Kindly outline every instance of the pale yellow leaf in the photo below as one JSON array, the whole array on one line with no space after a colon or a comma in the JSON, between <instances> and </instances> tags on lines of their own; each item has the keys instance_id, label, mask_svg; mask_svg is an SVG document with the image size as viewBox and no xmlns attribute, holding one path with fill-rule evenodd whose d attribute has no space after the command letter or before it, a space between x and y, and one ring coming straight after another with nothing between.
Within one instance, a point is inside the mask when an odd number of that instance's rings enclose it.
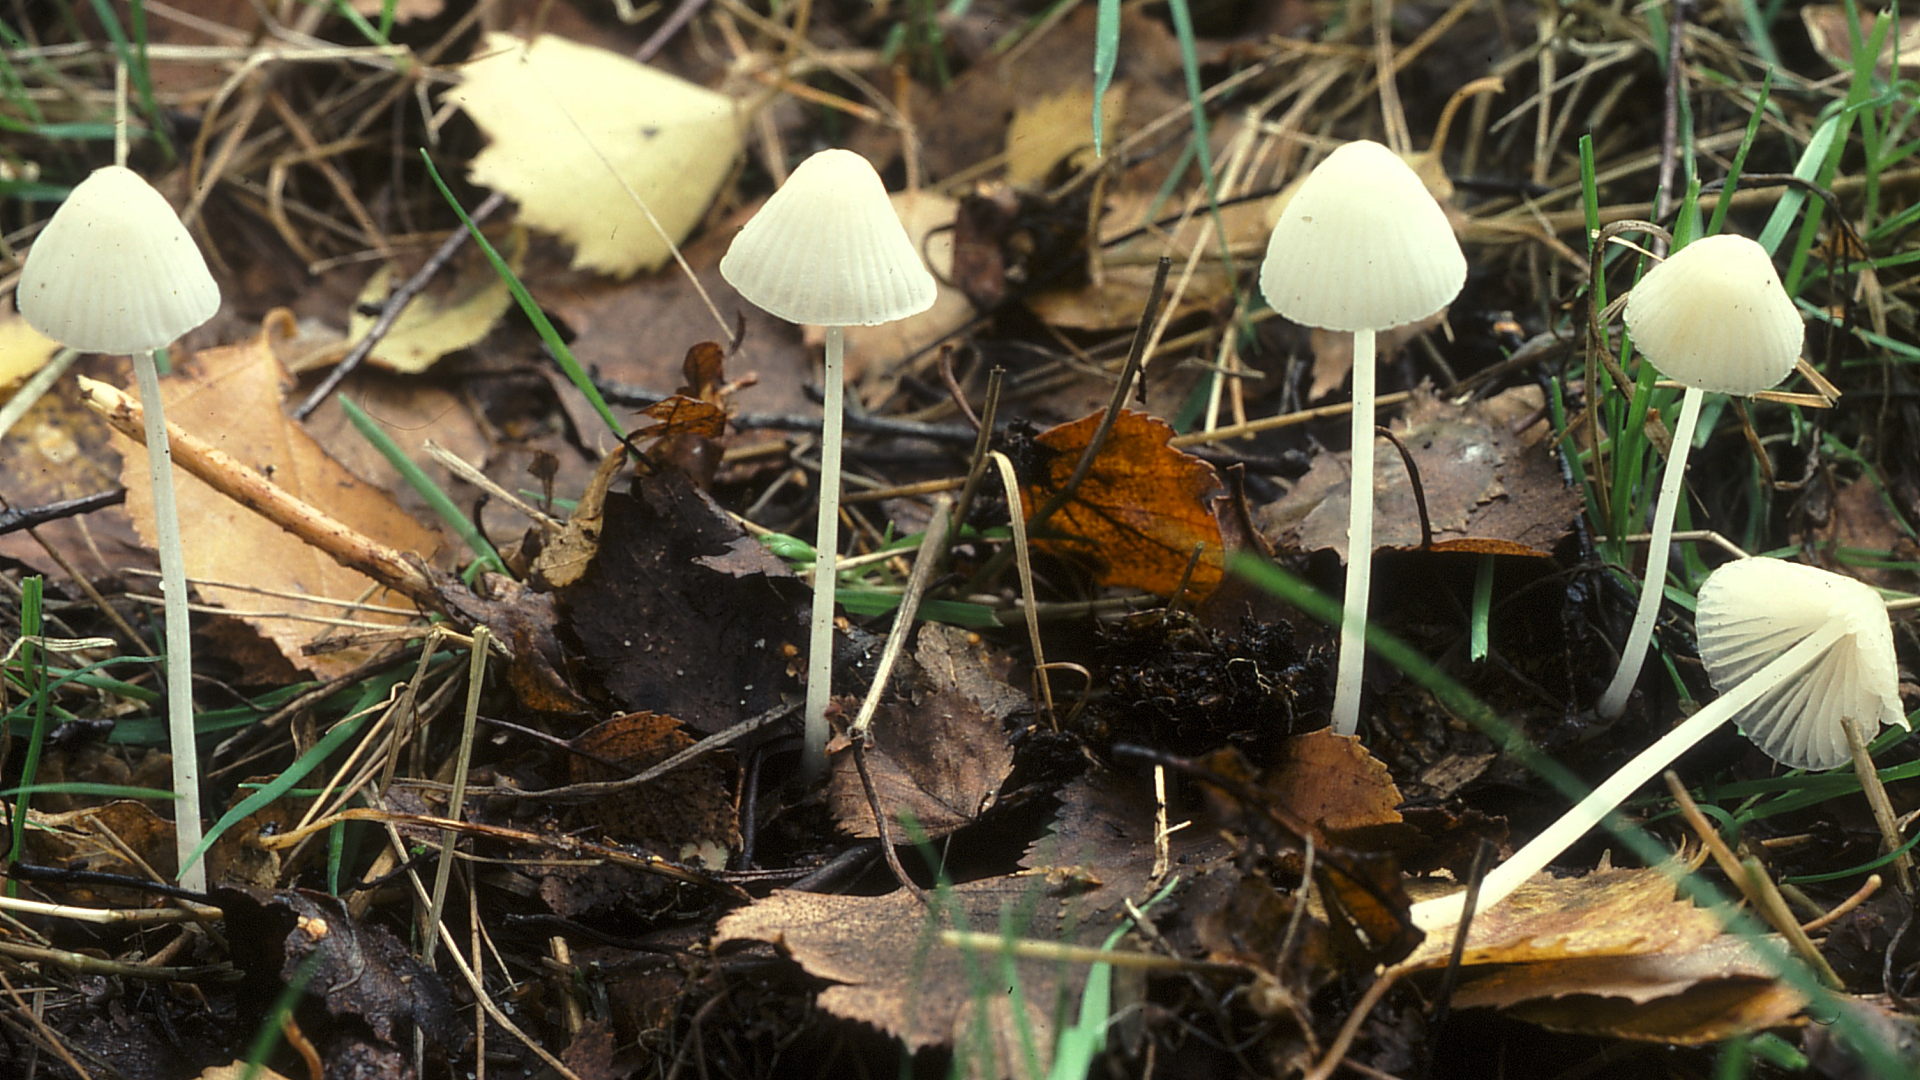
<instances>
[{"instance_id":1,"label":"pale yellow leaf","mask_svg":"<svg viewBox=\"0 0 1920 1080\"><path fill-rule=\"evenodd\" d=\"M548 34L528 44L510 34L490 33L448 97L459 104L492 141L471 163L469 176L475 183L507 193L518 203L520 220L575 245L574 267L623 276L660 266L669 256L669 246L634 200L642 201L676 245L697 224L741 149L741 122L732 99L618 55Z\"/></svg>"},{"instance_id":2,"label":"pale yellow leaf","mask_svg":"<svg viewBox=\"0 0 1920 1080\"><path fill-rule=\"evenodd\" d=\"M445 289L422 292L407 305L367 358L372 363L407 374L421 373L446 354L476 344L488 334L513 301L507 282L485 260L470 260ZM394 268L390 263L375 271L357 299L349 325L348 341L357 344L371 331L394 286ZM514 243L504 253L510 265L517 264L524 243ZM525 235L516 229L517 238Z\"/></svg>"},{"instance_id":3,"label":"pale yellow leaf","mask_svg":"<svg viewBox=\"0 0 1920 1080\"><path fill-rule=\"evenodd\" d=\"M58 343L42 335L13 311L10 305L0 311L0 387L8 386L28 377L45 365L60 347Z\"/></svg>"}]
</instances>

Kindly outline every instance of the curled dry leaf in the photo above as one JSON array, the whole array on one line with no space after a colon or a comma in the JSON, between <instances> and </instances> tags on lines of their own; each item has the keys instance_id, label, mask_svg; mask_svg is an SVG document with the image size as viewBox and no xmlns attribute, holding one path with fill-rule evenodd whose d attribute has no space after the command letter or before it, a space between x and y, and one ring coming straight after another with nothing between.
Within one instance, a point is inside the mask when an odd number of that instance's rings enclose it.
<instances>
[{"instance_id":1,"label":"curled dry leaf","mask_svg":"<svg viewBox=\"0 0 1920 1080\"><path fill-rule=\"evenodd\" d=\"M881 706L872 723L874 743L866 758L881 805L894 822L902 811L911 812L930 838L941 838L970 823L991 808L1014 763L1005 722L1030 704L1026 696L1005 683L1006 660L991 656L978 637L955 627L930 623L920 628L910 694ZM836 818L844 830L861 837L878 836L871 806L849 749L834 754L829 798Z\"/></svg>"},{"instance_id":2,"label":"curled dry leaf","mask_svg":"<svg viewBox=\"0 0 1920 1080\"><path fill-rule=\"evenodd\" d=\"M1223 579L1221 530L1213 514L1211 496L1220 489L1219 478L1210 464L1168 445L1174 431L1166 422L1139 412L1122 411L1083 482L1033 541L1040 550L1090 567L1101 584L1169 595L1179 586L1198 546L1200 554L1187 585L1189 600L1203 600ZM1101 422L1102 412L1039 433L1021 472L1022 511L1029 517L1065 485Z\"/></svg>"},{"instance_id":3,"label":"curled dry leaf","mask_svg":"<svg viewBox=\"0 0 1920 1080\"><path fill-rule=\"evenodd\" d=\"M272 340L285 323L271 316L259 336L240 344L201 352L161 384L167 419L271 478L274 484L352 528L399 551L430 555L439 548L439 536L402 511L388 495L353 476L282 412L283 390L291 381L273 352ZM376 608L410 605L199 480L177 469L175 479L188 578L374 605L372 609L258 595L199 583L200 594L218 603L253 613L240 616L279 646L291 662L323 676L345 672L366 661L368 653L356 648L303 656L302 647L333 630L300 619L307 615L400 625L410 618L380 613ZM117 435L113 442L123 458L123 483L128 488L127 508L144 540L153 543L152 507L144 445Z\"/></svg>"},{"instance_id":4,"label":"curled dry leaf","mask_svg":"<svg viewBox=\"0 0 1920 1080\"><path fill-rule=\"evenodd\" d=\"M677 861L724 869L728 853L740 845L738 814L729 796L731 771L725 763L731 755L707 755L677 769L642 788L620 791L585 805L584 811L615 842L642 844ZM649 768L694 744L674 718L641 711L612 718L570 740L576 754L570 758L571 783L617 780Z\"/></svg>"}]
</instances>

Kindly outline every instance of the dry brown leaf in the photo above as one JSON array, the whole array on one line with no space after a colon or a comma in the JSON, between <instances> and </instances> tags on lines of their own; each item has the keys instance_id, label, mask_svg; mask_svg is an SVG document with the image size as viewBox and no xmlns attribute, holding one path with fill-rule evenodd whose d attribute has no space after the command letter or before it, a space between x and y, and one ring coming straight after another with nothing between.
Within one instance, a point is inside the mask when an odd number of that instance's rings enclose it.
<instances>
[{"instance_id":1,"label":"dry brown leaf","mask_svg":"<svg viewBox=\"0 0 1920 1080\"><path fill-rule=\"evenodd\" d=\"M199 1080L246 1080L251 1077L255 1080L289 1080L284 1075L264 1065L251 1065L242 1059L236 1059L232 1064L221 1066L208 1066L199 1076Z\"/></svg>"},{"instance_id":2,"label":"dry brown leaf","mask_svg":"<svg viewBox=\"0 0 1920 1080\"><path fill-rule=\"evenodd\" d=\"M1313 355L1311 384L1306 401L1321 401L1342 388L1352 371L1354 337L1352 333L1311 328L1310 338ZM1445 310L1419 322L1382 331L1376 335L1376 351L1378 359L1389 359L1421 334L1439 327L1445 318Z\"/></svg>"},{"instance_id":3,"label":"dry brown leaf","mask_svg":"<svg viewBox=\"0 0 1920 1080\"><path fill-rule=\"evenodd\" d=\"M1638 955L1695 950L1721 935L1720 923L1713 914L1675 895L1674 879L1662 868L1600 869L1579 878L1556 878L1543 874L1535 876L1493 909L1475 914L1462 962L1466 965L1537 962L1577 957ZM1451 949L1451 935L1435 934L1407 962L1416 966L1443 966Z\"/></svg>"},{"instance_id":4,"label":"dry brown leaf","mask_svg":"<svg viewBox=\"0 0 1920 1080\"><path fill-rule=\"evenodd\" d=\"M740 844L738 815L730 797L730 773L725 756L709 755L680 768L642 788L618 792L590 803L585 811L615 841L642 844L682 862L723 870L730 852ZM656 764L694 744L674 718L641 711L612 718L572 739L571 783L619 780ZM625 772L600 763L601 759L622 766Z\"/></svg>"},{"instance_id":5,"label":"dry brown leaf","mask_svg":"<svg viewBox=\"0 0 1920 1080\"><path fill-rule=\"evenodd\" d=\"M560 532L546 541L533 565L534 576L553 590L575 583L584 573L599 549L599 541L604 522L604 505L610 485L624 468L627 450L623 445L614 449L604 457Z\"/></svg>"},{"instance_id":6,"label":"dry brown leaf","mask_svg":"<svg viewBox=\"0 0 1920 1080\"><path fill-rule=\"evenodd\" d=\"M1307 734L1282 740L1276 762L1262 776L1261 787L1298 818L1322 830L1315 842L1327 844L1330 833L1400 822L1400 795L1385 765L1368 753L1359 736L1342 736L1324 728Z\"/></svg>"},{"instance_id":7,"label":"dry brown leaf","mask_svg":"<svg viewBox=\"0 0 1920 1080\"><path fill-rule=\"evenodd\" d=\"M962 291L951 284L953 269L953 226L958 204L951 197L924 191L895 193L889 197L913 245L933 272L937 285L934 305L907 318L874 326L845 327L846 379L860 387L861 399L873 406L885 401L898 385L902 360L959 329L975 316L975 308ZM806 335L811 345L824 342L824 330L809 327Z\"/></svg>"},{"instance_id":8,"label":"dry brown leaf","mask_svg":"<svg viewBox=\"0 0 1920 1080\"><path fill-rule=\"evenodd\" d=\"M914 656L913 690L909 700L887 702L875 715L867 765L880 800L892 823L902 811L910 811L930 837L941 838L970 823L991 807L1014 762L1005 724L1010 716L1029 705L1028 697L1005 683L1005 659L992 657L978 636L951 626L930 623L921 628ZM873 812L849 748L834 755L829 801L842 828L856 836L877 837Z\"/></svg>"},{"instance_id":9,"label":"dry brown leaf","mask_svg":"<svg viewBox=\"0 0 1920 1080\"><path fill-rule=\"evenodd\" d=\"M1569 533L1582 505L1578 492L1566 486L1538 423L1516 434L1513 427L1537 411L1541 398L1537 387L1517 387L1487 401L1458 407L1422 390L1394 430L1418 467L1436 550L1545 556ZM1254 518L1274 546L1292 550L1332 549L1345 561L1350 479L1349 454L1320 454L1311 469L1282 500L1259 509ZM1376 448L1374 547L1417 549L1421 540L1419 515L1412 484L1400 455L1388 444Z\"/></svg>"},{"instance_id":10,"label":"dry brown leaf","mask_svg":"<svg viewBox=\"0 0 1920 1080\"><path fill-rule=\"evenodd\" d=\"M1837 69L1849 73L1853 67L1854 46L1847 8L1836 4L1812 4L1801 9L1801 18L1815 49ZM1920 68L1920 18L1910 15L1900 15L1883 43L1877 67L1880 77L1887 78L1897 47L1902 75L1911 77ZM1873 30L1874 17L1868 9L1861 9L1858 14L1858 25L1863 45Z\"/></svg>"},{"instance_id":11,"label":"dry brown leaf","mask_svg":"<svg viewBox=\"0 0 1920 1080\"><path fill-rule=\"evenodd\" d=\"M431 556L438 544L438 535L408 516L385 493L355 478L281 411L283 391L290 379L271 349L272 320L258 337L240 344L202 352L161 384L167 419L270 477L277 485L358 531L397 549ZM176 469L175 482L188 577L385 606L410 605L182 471ZM398 625L409 620L327 604L258 595L200 585L201 595L233 608L274 614L241 616L279 646L294 664L324 676L348 671L368 658L364 649L347 649L305 658L300 647L333 630L297 620L299 616L344 617ZM144 540L153 543L152 507L144 446L116 435L115 446L122 455L127 508Z\"/></svg>"},{"instance_id":12,"label":"dry brown leaf","mask_svg":"<svg viewBox=\"0 0 1920 1080\"><path fill-rule=\"evenodd\" d=\"M1495 1007L1511 1016L1560 1031L1679 1045L1701 1045L1785 1024L1808 1003L1804 995L1778 979L1774 969L1748 940L1727 934L1693 950L1646 955L1594 956L1508 966L1462 984L1452 998L1457 1008ZM1773 936L1773 949L1784 954L1785 943Z\"/></svg>"},{"instance_id":13,"label":"dry brown leaf","mask_svg":"<svg viewBox=\"0 0 1920 1080\"><path fill-rule=\"evenodd\" d=\"M937 899L932 912L904 890L877 897L822 895L782 890L721 920L712 939L715 948L734 941L762 941L781 948L813 976L835 983L820 992L819 1006L835 1016L866 1023L902 1040L908 1049L959 1044L970 1047L984 1028L974 1021L977 1002L1010 1001L1016 985L1044 1077L1054 1039L1054 1018L1061 1002L1076 1004L1088 968L1035 959L1013 960L1014 980L1006 979L998 956L967 955L932 938L945 928L1002 934L1004 912L1034 912L1010 926L1015 935L1055 941L1062 904L1033 879L1002 878L957 885ZM1028 1077L1023 1058L990 1032L1011 1030L1015 1018L1003 1014L985 1024L992 1064L986 1075ZM1080 922L1073 939L1095 945L1113 926L1105 920Z\"/></svg>"},{"instance_id":14,"label":"dry brown leaf","mask_svg":"<svg viewBox=\"0 0 1920 1080\"><path fill-rule=\"evenodd\" d=\"M1212 465L1168 445L1174 430L1165 422L1138 412L1122 411L1083 482L1034 539L1037 548L1091 567L1102 584L1169 595L1181 583L1198 545L1202 551L1188 583L1188 598L1196 602L1206 597L1222 581L1224 557L1220 529L1213 512L1211 497L1221 486ZM1021 478L1022 511L1029 516L1065 485L1103 418L1097 413L1041 433L1034 441L1035 463Z\"/></svg>"}]
</instances>

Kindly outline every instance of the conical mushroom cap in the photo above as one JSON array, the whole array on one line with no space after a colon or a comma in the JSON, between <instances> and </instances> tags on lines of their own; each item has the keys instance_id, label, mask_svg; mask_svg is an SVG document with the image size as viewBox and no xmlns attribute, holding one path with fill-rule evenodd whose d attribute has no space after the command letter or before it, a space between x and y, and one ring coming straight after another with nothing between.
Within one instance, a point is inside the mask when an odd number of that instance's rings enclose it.
<instances>
[{"instance_id":1,"label":"conical mushroom cap","mask_svg":"<svg viewBox=\"0 0 1920 1080\"><path fill-rule=\"evenodd\" d=\"M1668 377L1699 390L1745 396L1774 387L1791 373L1801 352L1805 324L1784 291L1770 257L1762 246L1745 237L1723 234L1694 241L1651 269L1630 292L1623 317L1634 344Z\"/></svg>"},{"instance_id":2,"label":"conical mushroom cap","mask_svg":"<svg viewBox=\"0 0 1920 1080\"><path fill-rule=\"evenodd\" d=\"M1859 581L1808 566L1767 558L1748 558L1719 567L1701 587L1697 597L1696 624L1699 652L1714 688L1724 694L1832 620L1841 620L1845 633L1801 670L1732 717L1737 726L1769 756L1792 768L1829 769L1850 761L1850 747L1841 723L1852 722L1863 744L1872 740L1886 723L1908 727L1900 702L1893 640L1885 604L1872 589Z\"/></svg>"},{"instance_id":3,"label":"conical mushroom cap","mask_svg":"<svg viewBox=\"0 0 1920 1080\"><path fill-rule=\"evenodd\" d=\"M1272 308L1299 324L1337 331L1382 330L1423 320L1450 304L1464 285L1468 266L1447 217L1411 167L1384 146L1367 140L1342 145L1321 162L1291 199L1271 234L1260 277L1260 289Z\"/></svg>"},{"instance_id":4,"label":"conical mushroom cap","mask_svg":"<svg viewBox=\"0 0 1920 1080\"><path fill-rule=\"evenodd\" d=\"M746 299L779 318L798 323L828 326L878 325L925 311L936 299L936 282L913 247L890 202L883 183L866 159L851 151L830 149L816 153L798 166L782 186L738 233L718 266L723 277Z\"/></svg>"},{"instance_id":5,"label":"conical mushroom cap","mask_svg":"<svg viewBox=\"0 0 1920 1080\"><path fill-rule=\"evenodd\" d=\"M220 293L198 248L166 199L134 172L118 165L100 168L75 187L38 236L27 258L17 289L17 309L33 328L78 351L117 354L141 353L164 347L208 320L219 307Z\"/></svg>"}]
</instances>

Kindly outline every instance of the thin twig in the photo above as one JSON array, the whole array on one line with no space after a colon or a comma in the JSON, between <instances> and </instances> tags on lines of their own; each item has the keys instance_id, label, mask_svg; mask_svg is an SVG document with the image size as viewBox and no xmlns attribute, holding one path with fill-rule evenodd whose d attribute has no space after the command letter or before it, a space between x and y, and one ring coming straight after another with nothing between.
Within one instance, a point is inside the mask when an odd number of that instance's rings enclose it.
<instances>
[{"instance_id":1,"label":"thin twig","mask_svg":"<svg viewBox=\"0 0 1920 1080\"><path fill-rule=\"evenodd\" d=\"M898 857L890 831L886 812L882 806L866 760L864 740L857 739L852 742L852 756L876 824L881 852L899 884L924 906L929 904L927 894L908 875Z\"/></svg>"},{"instance_id":2,"label":"thin twig","mask_svg":"<svg viewBox=\"0 0 1920 1080\"><path fill-rule=\"evenodd\" d=\"M896 612L895 621L873 676L871 686L854 723L849 730L849 736L857 742L869 741L871 722L912 629L920 601L942 560L953 501L943 495L936 500Z\"/></svg>"}]
</instances>

